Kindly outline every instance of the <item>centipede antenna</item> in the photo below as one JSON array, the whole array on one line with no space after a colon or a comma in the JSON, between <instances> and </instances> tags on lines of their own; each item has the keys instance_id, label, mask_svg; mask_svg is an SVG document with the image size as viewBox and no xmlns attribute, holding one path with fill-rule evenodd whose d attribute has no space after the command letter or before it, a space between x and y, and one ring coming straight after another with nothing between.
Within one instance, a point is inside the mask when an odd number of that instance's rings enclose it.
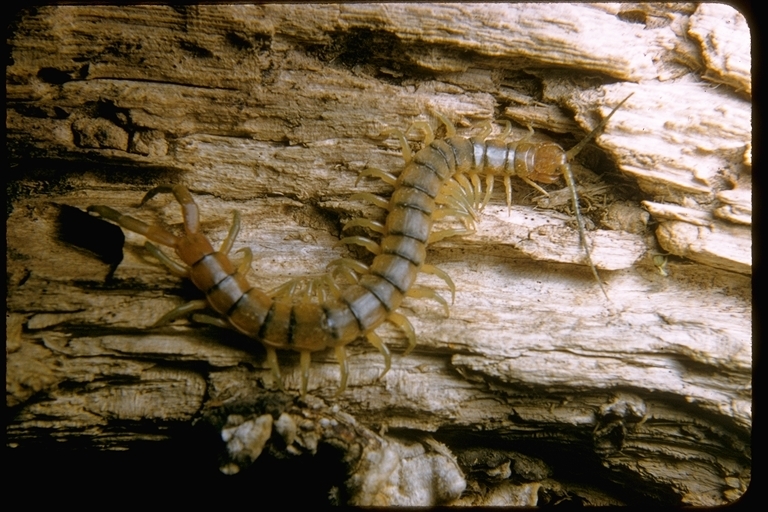
<instances>
[{"instance_id":1,"label":"centipede antenna","mask_svg":"<svg viewBox=\"0 0 768 512\"><path fill-rule=\"evenodd\" d=\"M563 173L568 187L571 193L571 197L577 222L580 240L581 244L585 251L587 262L598 284L606 299L610 300L606 290L600 278L591 256L591 251L586 236L586 231L580 209L579 204L579 199L576 191L575 182L570 165L566 163L563 167Z\"/></svg>"},{"instance_id":2,"label":"centipede antenna","mask_svg":"<svg viewBox=\"0 0 768 512\"><path fill-rule=\"evenodd\" d=\"M614 108L590 133L572 148L566 152L566 160L569 162L605 127L612 116L635 92L631 93Z\"/></svg>"},{"instance_id":3,"label":"centipede antenna","mask_svg":"<svg viewBox=\"0 0 768 512\"><path fill-rule=\"evenodd\" d=\"M575 185L575 182L570 165L566 163L562 168L567 185L570 191L575 215L576 216L580 240L586 254L587 262L597 282L606 298L610 300L603 284L599 277L597 270L592 260L591 253L588 242L586 238L586 232L579 205L579 201ZM612 116L634 93L634 91L625 98L584 138L572 148L566 152L566 162L569 162L605 127Z\"/></svg>"}]
</instances>

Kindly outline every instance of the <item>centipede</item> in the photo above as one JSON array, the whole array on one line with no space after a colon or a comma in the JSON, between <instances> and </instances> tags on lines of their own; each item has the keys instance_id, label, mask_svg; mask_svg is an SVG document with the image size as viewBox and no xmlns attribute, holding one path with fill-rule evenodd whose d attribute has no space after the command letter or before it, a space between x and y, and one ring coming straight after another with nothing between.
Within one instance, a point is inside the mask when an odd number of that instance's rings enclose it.
<instances>
[{"instance_id":1,"label":"centipede","mask_svg":"<svg viewBox=\"0 0 768 512\"><path fill-rule=\"evenodd\" d=\"M607 295L592 260L570 162L606 125L612 116L632 95L620 102L585 138L567 151L554 142L532 142L529 137L507 142L508 128L499 137L489 138L489 130L470 138L457 136L455 127L444 115L436 114L445 127L446 136L437 140L428 124L417 125L425 131L424 148L412 154L403 132L391 131L400 139L405 165L398 175L378 169L365 169L358 178L379 178L394 188L389 199L369 193L358 193L352 198L366 200L386 211L384 223L361 217L347 222L343 229L361 226L381 235L379 241L363 236L343 237L339 243L362 245L375 255L369 266L347 257L331 264L335 271L306 285L294 281L269 292L251 284L247 277L253 254L244 248L242 261L236 266L229 257L240 228L240 214L235 210L231 226L218 251L200 230L200 212L189 190L183 185L162 185L149 190L140 202L140 207L158 194L172 194L181 207L184 232L179 236L160 226L151 225L104 205L91 205L86 210L146 238L145 249L176 276L189 279L206 297L180 305L162 316L152 327L159 327L175 319L191 315L194 321L234 330L261 343L266 351L266 363L279 387L283 385L277 350L291 350L299 353L302 397L307 392L312 352L333 348L341 372L337 396L345 391L349 374L346 346L363 337L384 357L383 377L391 367L391 352L375 330L387 321L403 332L409 343L403 354L407 355L417 346L415 329L405 315L397 311L405 297L436 299L448 310L448 302L432 289L414 284L419 273L430 273L444 280L455 298L455 285L445 272L426 262L427 246L445 238L473 233L477 214L489 201L495 179L500 177L505 187L507 206L511 204L511 177L517 177L546 194L537 183L554 183L562 176L570 190L584 257L603 293ZM449 217L461 221L460 227L432 230L435 222ZM181 264L164 253L156 244L172 249Z\"/></svg>"}]
</instances>

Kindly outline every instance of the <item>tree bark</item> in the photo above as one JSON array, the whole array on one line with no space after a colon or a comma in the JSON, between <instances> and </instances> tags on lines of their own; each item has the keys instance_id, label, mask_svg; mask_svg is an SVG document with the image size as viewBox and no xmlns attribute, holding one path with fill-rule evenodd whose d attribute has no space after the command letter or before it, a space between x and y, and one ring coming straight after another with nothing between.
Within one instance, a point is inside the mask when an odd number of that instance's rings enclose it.
<instances>
[{"instance_id":1,"label":"tree bark","mask_svg":"<svg viewBox=\"0 0 768 512\"><path fill-rule=\"evenodd\" d=\"M7 247L7 404L13 415L6 431L10 445L24 451L42 440L86 440L97 450L134 449L140 442L168 440L192 422L212 425L226 441L225 472L237 472L266 457L297 457L327 445L339 451L345 476L332 484L334 501L362 505L606 503L636 502L711 505L734 501L749 485L751 462L751 88L749 31L741 14L724 5L522 4L341 4L337 5L137 6L58 6L20 12L13 26L7 72L7 146L14 174L8 190ZM387 375L379 352L361 340L348 346L350 374L347 390L337 397L338 367L331 351L313 354L307 399L300 399L298 353L279 352L286 392L277 391L260 344L228 331L183 320L153 329L162 314L202 295L147 255L142 237L126 231L122 256L118 235L80 211L97 203L174 231L182 224L178 204L163 195L137 208L144 193L157 184L184 183L201 209L202 230L218 247L237 209L243 222L234 249L253 248L251 283L267 291L297 277L323 274L329 262L344 256L370 262L365 250L337 246L345 222L357 217L383 220L382 210L350 197L360 191L389 197L391 186L357 176L367 167L398 173L404 156L393 132L423 120L443 135L436 113L448 118L464 137L481 133L485 121L512 119L511 141L537 129L531 140L574 146L632 92L632 96L574 163L594 261L609 297L605 299L585 262L564 184L552 185L544 197L521 181L513 182L513 206L507 209L502 186L478 217L476 233L431 244L427 261L448 272L457 288L448 318L438 303L407 298L401 309L417 331L417 350L401 358L407 339L388 324L376 330L395 353ZM433 275L418 279L447 297L449 289ZM416 128L405 133L414 152L426 135Z\"/></svg>"}]
</instances>

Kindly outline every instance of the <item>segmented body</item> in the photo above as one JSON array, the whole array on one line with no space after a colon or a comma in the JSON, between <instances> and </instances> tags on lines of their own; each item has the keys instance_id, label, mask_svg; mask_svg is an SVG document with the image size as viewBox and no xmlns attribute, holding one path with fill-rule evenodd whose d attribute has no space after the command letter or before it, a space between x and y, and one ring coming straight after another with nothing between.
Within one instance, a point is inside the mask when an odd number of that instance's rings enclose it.
<instances>
[{"instance_id":1,"label":"segmented body","mask_svg":"<svg viewBox=\"0 0 768 512\"><path fill-rule=\"evenodd\" d=\"M416 344L412 326L406 317L396 311L406 296L441 298L431 290L414 286L418 272L431 272L441 277L454 289L447 275L425 263L427 243L449 236L470 232L475 207L480 203L480 177L485 177L489 189L495 176L503 176L509 198L509 176L518 176L527 181L553 182L562 174L572 187L569 162L573 154L552 143L506 142L456 136L452 126L444 118L449 134L446 139L428 140L426 146L411 157L401 133L406 166L397 178L383 171L369 170L363 175L380 177L395 187L389 200L366 194L362 195L388 211L384 225L361 218L348 224L369 227L382 234L380 243L359 236L345 238L342 242L363 244L376 254L370 266L354 267L361 274L358 281L339 291L331 284L331 293L316 301L306 293L297 298L288 294L270 294L249 283L245 275L250 266L250 252L240 266L233 265L228 256L239 228L239 217L236 212L232 228L219 251L214 250L207 238L199 232L198 209L187 189L181 185L156 187L147 193L142 204L158 193L173 193L182 207L185 231L184 236L177 236L157 226L151 226L106 206L90 206L89 210L153 241L174 249L183 266L171 260L149 242L145 246L175 274L189 278L206 296L206 300L192 301L166 314L156 325L207 308L213 309L220 316L194 315L197 320L234 329L261 342L267 349L267 361L277 379L281 383L276 349L290 349L301 353L302 393L306 392L311 352L333 347L341 368L340 392L345 389L348 373L344 346L364 336L385 356L385 374L390 365L390 352L374 330L387 320L404 331L409 340L408 353ZM465 228L432 232L433 221L447 216L454 216L465 221ZM602 129L610 116L594 131Z\"/></svg>"}]
</instances>

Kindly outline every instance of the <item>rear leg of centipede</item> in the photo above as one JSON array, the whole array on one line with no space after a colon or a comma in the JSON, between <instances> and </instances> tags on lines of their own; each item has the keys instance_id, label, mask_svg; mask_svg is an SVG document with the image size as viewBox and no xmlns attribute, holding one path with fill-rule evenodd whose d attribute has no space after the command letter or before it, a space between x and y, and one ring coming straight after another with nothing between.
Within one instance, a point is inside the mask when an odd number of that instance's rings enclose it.
<instances>
[{"instance_id":1,"label":"rear leg of centipede","mask_svg":"<svg viewBox=\"0 0 768 512\"><path fill-rule=\"evenodd\" d=\"M142 235L148 239L160 244L173 248L177 247L181 239L161 227L147 224L139 220L121 213L109 207L101 205L89 206L88 211L96 213L101 217L114 222L124 228ZM175 319L188 315L192 312L207 308L207 303L204 299L189 302L171 310L154 323L152 327L161 326ZM146 250L151 254L173 274L179 277L186 278L189 274L188 269L170 258L151 242L147 241L145 245ZM192 201L193 208L186 207L185 218L185 227L189 221L191 227L195 228L197 221L197 210ZM170 190L170 187L157 187L145 196L142 204L153 195L160 192ZM191 196L184 197L183 190L181 194L182 199L191 201Z\"/></svg>"},{"instance_id":2,"label":"rear leg of centipede","mask_svg":"<svg viewBox=\"0 0 768 512\"><path fill-rule=\"evenodd\" d=\"M101 205L88 206L87 210L97 214L101 217L111 221L128 230L139 234L150 240L168 247L175 248L178 244L180 239L176 236L161 227L150 225L127 215L124 215L110 207Z\"/></svg>"},{"instance_id":3,"label":"rear leg of centipede","mask_svg":"<svg viewBox=\"0 0 768 512\"><path fill-rule=\"evenodd\" d=\"M183 278L187 278L189 273L188 268L173 260L164 253L156 246L150 242L146 241L144 245L145 249L174 275Z\"/></svg>"},{"instance_id":4,"label":"rear leg of centipede","mask_svg":"<svg viewBox=\"0 0 768 512\"><path fill-rule=\"evenodd\" d=\"M200 225L199 210L187 188L182 185L162 185L152 189L146 193L139 206L143 205L156 195L163 193L172 193L182 208L183 221L185 232L189 235L198 233ZM227 235L220 246L219 252L229 255L241 227L241 220L239 211L235 210L233 214L233 220ZM149 227L159 232L155 233L149 232L144 235L149 239L170 247L177 248L180 239L175 237L172 244L165 240L166 235L174 236L161 228L150 226ZM178 275L180 266L171 260L155 247L150 244L148 248L152 254L172 271ZM252 251L248 248L243 248L238 251L244 253L244 258L238 268L244 272L249 268L252 261ZM153 238L153 234L161 237ZM186 271L182 277L186 277Z\"/></svg>"},{"instance_id":5,"label":"rear leg of centipede","mask_svg":"<svg viewBox=\"0 0 768 512\"><path fill-rule=\"evenodd\" d=\"M186 233L191 234L197 233L199 229L199 211L197 206L187 188L182 185L162 185L154 188L147 192L139 205L143 205L156 195L163 193L172 193L182 208L182 214Z\"/></svg>"}]
</instances>

